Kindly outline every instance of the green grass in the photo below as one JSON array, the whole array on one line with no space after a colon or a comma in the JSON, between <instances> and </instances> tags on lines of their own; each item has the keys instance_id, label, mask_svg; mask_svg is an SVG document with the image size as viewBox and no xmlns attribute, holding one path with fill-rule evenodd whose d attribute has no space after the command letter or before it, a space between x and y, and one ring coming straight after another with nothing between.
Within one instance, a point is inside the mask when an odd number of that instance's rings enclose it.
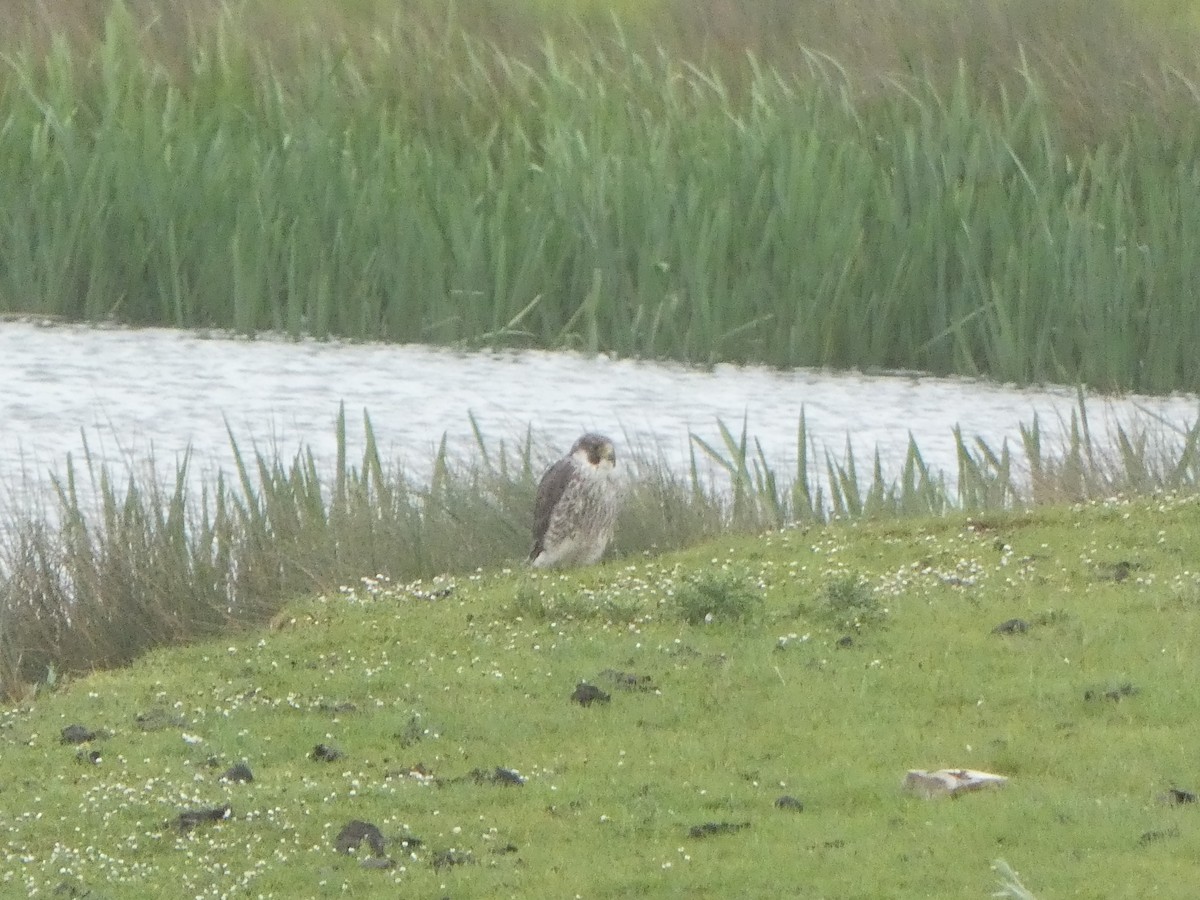
<instances>
[{"instance_id":1,"label":"green grass","mask_svg":"<svg viewBox=\"0 0 1200 900\"><path fill-rule=\"evenodd\" d=\"M3 46L0 214L0 312L439 344L564 347L706 364L720 359L811 366L905 368L1155 391L1200 388L1199 221L1194 34L1172 18L1170 28L1117 2L1065 2L1047 23L1042 4L979 2L966 17L957 4L928 3L927 16L913 17L909 4L874 4L821 14L763 1L741 12L668 3L611 23L586 8L576 20L533 7L474 4L457 13L359 4L327 20L312 6L212 5L184 15L143 3L83 20L55 4L26 33L14 28Z\"/></svg>"},{"instance_id":2,"label":"green grass","mask_svg":"<svg viewBox=\"0 0 1200 900\"><path fill-rule=\"evenodd\" d=\"M1200 609L1197 500L1163 497L1006 514L790 529L757 538L731 537L684 553L612 563L574 575L499 572L407 584L367 581L287 605L269 630L149 654L127 669L67 680L0 716L0 881L10 893L107 897L230 895L299 898L346 895L570 897L689 896L987 897L1001 881L1038 897L1190 898L1200 835L1194 807L1159 802L1171 787L1196 790L1200 705L1193 687ZM752 588L761 611L745 621L692 624L672 599L689 583L727 577ZM927 801L900 792L906 769L969 766L1011 776L1007 787L952 801ZM368 869L335 850L336 836L351 819L378 825L394 869ZM870 595L879 613L850 633L828 613L833 597L859 606ZM562 598L580 611L608 606L620 614L525 615L537 597ZM230 818L182 832L173 822L182 811L230 805ZM612 700L583 707L568 699L580 680L600 686ZM75 723L103 734L82 746L60 744L60 731ZM219 775L240 761L254 772L250 784L224 783ZM993 635L992 627L1015 616L1031 624L1023 634ZM707 823L750 826L698 838L689 832ZM519 771L523 785L492 783L496 766ZM309 758L318 743L345 754L333 763ZM1095 688L1129 683L1134 690L1109 699ZM784 794L802 801L803 811L774 806Z\"/></svg>"},{"instance_id":3,"label":"green grass","mask_svg":"<svg viewBox=\"0 0 1200 900\"><path fill-rule=\"evenodd\" d=\"M715 572L707 572L686 578L673 592L674 607L681 619L689 625L710 624L726 624L752 621L762 609L761 587L747 579L744 575L722 570Z\"/></svg>"}]
</instances>

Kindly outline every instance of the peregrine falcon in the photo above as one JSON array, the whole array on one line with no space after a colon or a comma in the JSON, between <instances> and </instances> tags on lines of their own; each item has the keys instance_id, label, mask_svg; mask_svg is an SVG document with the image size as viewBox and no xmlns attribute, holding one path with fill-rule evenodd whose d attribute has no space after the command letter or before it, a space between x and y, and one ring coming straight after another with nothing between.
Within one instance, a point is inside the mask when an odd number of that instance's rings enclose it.
<instances>
[{"instance_id":1,"label":"peregrine falcon","mask_svg":"<svg viewBox=\"0 0 1200 900\"><path fill-rule=\"evenodd\" d=\"M612 535L620 501L620 491L615 470L616 458L613 442L603 435L587 432L576 441L568 454L553 465L542 477L536 496L533 530L533 546L529 559L533 567L544 568L592 565L600 559Z\"/></svg>"}]
</instances>

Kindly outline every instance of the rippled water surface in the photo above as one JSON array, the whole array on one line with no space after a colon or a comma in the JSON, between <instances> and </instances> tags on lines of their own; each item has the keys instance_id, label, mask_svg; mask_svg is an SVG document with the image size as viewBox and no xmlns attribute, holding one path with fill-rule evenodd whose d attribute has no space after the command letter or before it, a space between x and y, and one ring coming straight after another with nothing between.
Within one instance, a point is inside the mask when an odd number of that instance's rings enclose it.
<instances>
[{"instance_id":1,"label":"rippled water surface","mask_svg":"<svg viewBox=\"0 0 1200 900\"><path fill-rule=\"evenodd\" d=\"M607 431L622 442L660 449L672 463L686 465L690 434L719 443L718 419L740 432L744 416L772 465L788 473L794 470L798 421L803 408L812 439L841 459L848 435L862 466L877 446L891 470L903 457L911 432L927 463L952 475L955 468L954 425L998 448L1004 440L1019 441L1019 425L1038 417L1052 447L1077 399L1071 389L1018 389L963 379L846 374L725 366L702 372L679 366L542 352L466 353L415 346L235 339L164 330L116 330L0 322L0 484L61 469L68 453L79 455L85 437L92 452L110 463L140 465L151 455L168 470L190 445L202 469L230 465L227 425L242 444L275 445L289 455L304 442L326 463L333 459L335 418L344 402L355 447L361 447L361 414L367 410L386 455L420 476L444 433L453 452L469 454L475 446L468 415L473 415L490 443L522 438L529 426L540 445L563 449L584 429ZM1195 396L1090 398L1088 407L1094 433L1137 415L1158 417L1165 431L1189 426L1198 415Z\"/></svg>"}]
</instances>

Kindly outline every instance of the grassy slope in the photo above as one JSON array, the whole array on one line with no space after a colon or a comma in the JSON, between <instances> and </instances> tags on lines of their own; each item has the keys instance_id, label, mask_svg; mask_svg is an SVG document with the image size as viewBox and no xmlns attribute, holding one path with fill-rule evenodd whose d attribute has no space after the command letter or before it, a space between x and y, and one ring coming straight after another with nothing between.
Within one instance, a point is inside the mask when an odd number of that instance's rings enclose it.
<instances>
[{"instance_id":1,"label":"grassy slope","mask_svg":"<svg viewBox=\"0 0 1200 900\"><path fill-rule=\"evenodd\" d=\"M1199 786L1200 701L1194 688L1200 628L1199 521L1195 499L1117 503L968 522L959 518L784 532L660 558L613 563L572 576L501 573L460 580L449 596L428 601L401 590L297 601L270 632L153 654L126 670L94 675L0 717L0 895L49 892L64 882L92 897L403 895L591 897L633 896L984 897L997 884L988 863L1002 856L1040 897L1192 897L1200 809L1157 802L1166 788ZM971 766L1012 776L1007 788L954 801L917 800L898 790L907 767ZM411 854L391 842L396 869L371 871L332 849L337 833L352 818L374 822L391 840L410 832L425 842ZM183 833L166 824L183 809L229 803L232 819ZM93 766L58 738L73 722L112 733L91 745L103 758ZM697 597L697 580L716 597L717 622L686 625L678 597ZM520 788L453 779L499 766L516 768L528 779ZM612 693L612 703L584 708L567 699L579 679L593 679ZM658 692L622 691L597 676L607 668L652 677ZM688 829L706 822L751 823L746 830L697 840ZM224 784L219 773L240 760L254 769L253 784ZM134 717L159 709L181 722L143 732ZM1033 623L1027 634L1001 637L990 629L1013 616ZM346 757L330 764L306 758L319 741L335 745ZM750 622L721 622L720 610L742 610L764 601ZM471 853L469 864L434 866L450 848ZM1128 683L1137 691L1119 700L1085 698ZM419 762L445 783L424 783L405 774ZM774 807L783 793L804 801L802 813Z\"/></svg>"}]
</instances>

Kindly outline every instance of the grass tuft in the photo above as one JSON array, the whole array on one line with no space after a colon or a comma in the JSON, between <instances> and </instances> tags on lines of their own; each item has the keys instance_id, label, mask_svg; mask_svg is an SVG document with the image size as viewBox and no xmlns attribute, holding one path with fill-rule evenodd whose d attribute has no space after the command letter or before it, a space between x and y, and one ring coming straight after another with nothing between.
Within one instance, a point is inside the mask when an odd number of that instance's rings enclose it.
<instances>
[{"instance_id":1,"label":"grass tuft","mask_svg":"<svg viewBox=\"0 0 1200 900\"><path fill-rule=\"evenodd\" d=\"M844 575L828 582L819 594L816 605L816 615L836 628L856 632L882 623L886 618L888 610L883 606L874 588L865 577L854 575Z\"/></svg>"},{"instance_id":2,"label":"grass tuft","mask_svg":"<svg viewBox=\"0 0 1200 900\"><path fill-rule=\"evenodd\" d=\"M526 584L516 592L511 602L505 605L504 614L510 620L541 624L553 622L627 622L637 618L642 611L641 606L616 596L611 596L604 593L567 591L543 588L537 588L532 584Z\"/></svg>"},{"instance_id":3,"label":"grass tuft","mask_svg":"<svg viewBox=\"0 0 1200 900\"><path fill-rule=\"evenodd\" d=\"M763 598L761 590L744 575L728 571L717 571L689 577L679 585L673 598L673 605L678 616L688 625L736 624L753 622L760 616L763 608Z\"/></svg>"}]
</instances>

